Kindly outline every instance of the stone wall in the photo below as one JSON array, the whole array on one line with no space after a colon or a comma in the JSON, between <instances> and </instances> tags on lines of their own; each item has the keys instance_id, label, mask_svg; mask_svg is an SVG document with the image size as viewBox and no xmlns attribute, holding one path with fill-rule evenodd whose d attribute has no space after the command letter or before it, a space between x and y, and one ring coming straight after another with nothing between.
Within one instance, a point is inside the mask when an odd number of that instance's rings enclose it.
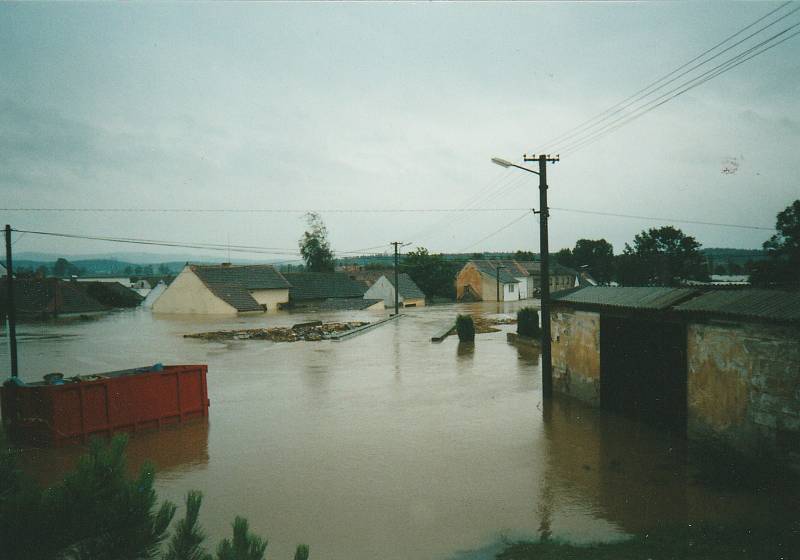
<instances>
[{"instance_id":1,"label":"stone wall","mask_svg":"<svg viewBox=\"0 0 800 560\"><path fill-rule=\"evenodd\" d=\"M688 418L688 434L691 439L715 438L749 455L773 452L796 468L800 468L800 332L797 328L760 324L726 322L689 324L687 332Z\"/></svg>"},{"instance_id":2,"label":"stone wall","mask_svg":"<svg viewBox=\"0 0 800 560\"><path fill-rule=\"evenodd\" d=\"M551 311L551 325L553 380L554 390L572 396L593 406L600 406L600 314L593 312L588 312L556 307Z\"/></svg>"}]
</instances>

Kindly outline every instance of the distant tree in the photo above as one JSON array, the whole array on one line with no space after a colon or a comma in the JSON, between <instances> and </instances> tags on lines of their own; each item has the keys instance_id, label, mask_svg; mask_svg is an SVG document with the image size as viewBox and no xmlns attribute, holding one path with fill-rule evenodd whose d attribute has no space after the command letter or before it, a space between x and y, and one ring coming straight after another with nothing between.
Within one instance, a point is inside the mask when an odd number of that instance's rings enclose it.
<instances>
[{"instance_id":1,"label":"distant tree","mask_svg":"<svg viewBox=\"0 0 800 560\"><path fill-rule=\"evenodd\" d=\"M142 267L140 266L136 266L134 269L134 273L138 275L142 273Z\"/></svg>"},{"instance_id":2,"label":"distant tree","mask_svg":"<svg viewBox=\"0 0 800 560\"><path fill-rule=\"evenodd\" d=\"M572 268L574 267L574 259L573 254L571 249L567 248L563 248L556 252L554 256L556 262L561 265Z\"/></svg>"},{"instance_id":3,"label":"distant tree","mask_svg":"<svg viewBox=\"0 0 800 560\"><path fill-rule=\"evenodd\" d=\"M306 270L310 272L330 272L334 270L335 264L334 254L331 249L327 238L328 234L327 228L319 215L313 212L309 212L305 216L308 228L299 241L299 246L302 257L306 264Z\"/></svg>"},{"instance_id":4,"label":"distant tree","mask_svg":"<svg viewBox=\"0 0 800 560\"><path fill-rule=\"evenodd\" d=\"M124 274L129 275L133 274L134 270L132 266L129 265L124 268Z\"/></svg>"},{"instance_id":5,"label":"distant tree","mask_svg":"<svg viewBox=\"0 0 800 560\"><path fill-rule=\"evenodd\" d=\"M776 226L777 232L763 244L769 259L755 264L750 279L753 285L765 287L776 287L800 289L800 198L788 206L777 215Z\"/></svg>"},{"instance_id":6,"label":"distant tree","mask_svg":"<svg viewBox=\"0 0 800 560\"><path fill-rule=\"evenodd\" d=\"M58 258L54 264L53 269L54 276L63 278L67 276L70 264L68 260L64 258Z\"/></svg>"},{"instance_id":7,"label":"distant tree","mask_svg":"<svg viewBox=\"0 0 800 560\"><path fill-rule=\"evenodd\" d=\"M472 254L471 259L476 260L480 260L484 259L484 253L479 253L477 252Z\"/></svg>"},{"instance_id":8,"label":"distant tree","mask_svg":"<svg viewBox=\"0 0 800 560\"><path fill-rule=\"evenodd\" d=\"M149 264L148 265L144 265L142 268L142 274L146 276L154 275L153 274L153 265Z\"/></svg>"},{"instance_id":9,"label":"distant tree","mask_svg":"<svg viewBox=\"0 0 800 560\"><path fill-rule=\"evenodd\" d=\"M592 276L601 284L606 284L612 280L614 269L614 263L613 246L604 239L593 240L587 239L579 239L576 243L575 247L572 252L572 258L573 268L586 267Z\"/></svg>"},{"instance_id":10,"label":"distant tree","mask_svg":"<svg viewBox=\"0 0 800 560\"><path fill-rule=\"evenodd\" d=\"M48 271L47 273L47 269L43 264L36 268L35 275L38 278L43 278L47 277Z\"/></svg>"},{"instance_id":11,"label":"distant tree","mask_svg":"<svg viewBox=\"0 0 800 560\"><path fill-rule=\"evenodd\" d=\"M169 266L165 263L161 263L158 267L158 273L161 275L167 275L171 273Z\"/></svg>"},{"instance_id":12,"label":"distant tree","mask_svg":"<svg viewBox=\"0 0 800 560\"><path fill-rule=\"evenodd\" d=\"M529 262L534 260L534 253L530 251L517 250L513 255L513 259L519 261L527 261Z\"/></svg>"},{"instance_id":13,"label":"distant tree","mask_svg":"<svg viewBox=\"0 0 800 560\"><path fill-rule=\"evenodd\" d=\"M404 256L400 270L407 273L429 299L437 296L442 298L455 299L455 280L456 272L453 265L444 259L443 255L437 254L431 255L425 247L417 247L417 249L408 253Z\"/></svg>"},{"instance_id":14,"label":"distant tree","mask_svg":"<svg viewBox=\"0 0 800 560\"><path fill-rule=\"evenodd\" d=\"M671 226L664 226L660 228L653 228L636 235L632 246L626 243L623 253L617 258L619 282L624 285L657 286L675 286L686 280L708 280L708 269L705 259L699 250L701 245L694 238Z\"/></svg>"}]
</instances>

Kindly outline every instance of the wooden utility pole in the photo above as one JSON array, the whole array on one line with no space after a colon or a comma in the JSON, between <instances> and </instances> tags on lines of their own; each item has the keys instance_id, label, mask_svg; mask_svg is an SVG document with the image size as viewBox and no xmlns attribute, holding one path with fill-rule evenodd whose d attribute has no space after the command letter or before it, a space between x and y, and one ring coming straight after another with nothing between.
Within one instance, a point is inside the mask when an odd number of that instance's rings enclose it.
<instances>
[{"instance_id":1,"label":"wooden utility pole","mask_svg":"<svg viewBox=\"0 0 800 560\"><path fill-rule=\"evenodd\" d=\"M541 296L542 346L541 354L542 360L542 392L545 399L552 397L552 371L551 348L550 299L549 270L549 252L548 227L549 209L547 199L547 186L546 166L548 162L556 162L560 160L559 156L542 155L537 156L533 155L529 157L525 155L522 159L526 162L538 162L540 206L539 210L540 220Z\"/></svg>"},{"instance_id":2,"label":"wooden utility pole","mask_svg":"<svg viewBox=\"0 0 800 560\"><path fill-rule=\"evenodd\" d=\"M16 311L14 293L13 264L11 242L11 226L7 224L5 228L6 268L7 273L6 282L6 299L7 330L9 345L11 368L11 377L18 377L18 363L17 352L16 329Z\"/></svg>"},{"instance_id":3,"label":"wooden utility pole","mask_svg":"<svg viewBox=\"0 0 800 560\"><path fill-rule=\"evenodd\" d=\"M399 285L398 262L398 247L404 243L402 242L391 242L390 244L394 245L394 301L395 315L399 314Z\"/></svg>"},{"instance_id":4,"label":"wooden utility pole","mask_svg":"<svg viewBox=\"0 0 800 560\"><path fill-rule=\"evenodd\" d=\"M501 268L505 268L505 266L498 264L496 268L496 301L500 303L500 270Z\"/></svg>"}]
</instances>

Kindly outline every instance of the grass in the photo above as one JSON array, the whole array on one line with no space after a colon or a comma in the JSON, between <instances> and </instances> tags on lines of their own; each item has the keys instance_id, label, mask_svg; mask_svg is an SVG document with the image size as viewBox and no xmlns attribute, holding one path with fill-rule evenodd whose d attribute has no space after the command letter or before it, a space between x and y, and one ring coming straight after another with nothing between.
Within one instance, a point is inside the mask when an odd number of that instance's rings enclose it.
<instances>
[{"instance_id":1,"label":"grass","mask_svg":"<svg viewBox=\"0 0 800 560\"><path fill-rule=\"evenodd\" d=\"M629 540L619 542L588 545L575 545L567 542L551 539L535 542L519 542L513 543L496 555L497 560L699 560L771 560L796 558L800 550L800 521L788 520L782 523L772 525L746 526L721 526L707 525L665 528L652 533L636 535Z\"/></svg>"}]
</instances>

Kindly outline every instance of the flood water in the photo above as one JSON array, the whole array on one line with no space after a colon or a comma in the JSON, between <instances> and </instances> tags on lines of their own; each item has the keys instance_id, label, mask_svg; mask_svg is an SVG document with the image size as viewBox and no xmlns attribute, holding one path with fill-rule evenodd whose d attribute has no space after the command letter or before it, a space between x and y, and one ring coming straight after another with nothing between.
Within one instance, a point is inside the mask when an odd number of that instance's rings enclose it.
<instances>
[{"instance_id":1,"label":"flood water","mask_svg":"<svg viewBox=\"0 0 800 560\"><path fill-rule=\"evenodd\" d=\"M135 468L148 458L156 462L158 495L179 503L189 489L200 489L205 496L201 519L212 546L229 533L234 516L246 516L255 532L269 538L269 558L291 558L296 543L309 543L314 559L433 559L486 557L502 538L537 538L542 533L579 542L620 539L629 533L650 530L663 524L786 516L785 500L771 494L722 491L695 482L686 464L685 442L637 423L559 397L545 407L541 401L539 353L507 344L504 332L477 335L474 347L459 346L456 336L434 344L429 339L458 313L511 314L519 304L480 304L407 309L404 317L346 341L279 343L240 340L221 343L182 338L185 333L234 328L287 325L308 320L378 320L385 312L342 312L317 315L279 314L227 319L158 317L141 310L114 313L89 321L63 321L19 326L21 378L33 382L52 370L72 376L153 364L208 363L210 420L133 436L128 457ZM84 448L24 449L21 466L45 484L58 479ZM0 355L5 372L8 353L4 343Z\"/></svg>"}]
</instances>

